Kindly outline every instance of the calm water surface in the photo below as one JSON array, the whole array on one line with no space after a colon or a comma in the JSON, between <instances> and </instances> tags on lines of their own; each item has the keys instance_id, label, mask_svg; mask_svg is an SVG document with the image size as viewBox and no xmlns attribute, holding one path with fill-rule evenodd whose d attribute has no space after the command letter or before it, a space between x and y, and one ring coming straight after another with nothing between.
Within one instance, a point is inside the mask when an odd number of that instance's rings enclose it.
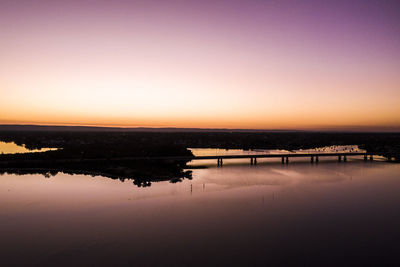
<instances>
[{"instance_id":1,"label":"calm water surface","mask_svg":"<svg viewBox=\"0 0 400 267\"><path fill-rule=\"evenodd\" d=\"M209 265L213 266L298 265L340 266L347 265L399 265L400 223L400 165L378 161L364 162L358 158L346 163L339 163L333 160L312 164L305 160L283 165L276 161L266 162L250 167L247 162L227 164L223 168L212 167L193 170L193 179L174 184L167 182L154 183L149 188L138 188L129 181L123 182L102 177L60 174L49 178L38 175L0 175L0 258L4 266L45 266L145 266L149 265L168 266Z\"/></svg>"},{"instance_id":2,"label":"calm water surface","mask_svg":"<svg viewBox=\"0 0 400 267\"><path fill-rule=\"evenodd\" d=\"M336 145L334 146L329 146L310 149L289 150L267 149L248 149L250 150L234 149L207 148L187 148L196 156L214 156L235 155L247 155L270 154L280 154L297 153L295 154L302 153L324 153L347 152L367 152L364 150L359 148L358 145Z\"/></svg>"}]
</instances>

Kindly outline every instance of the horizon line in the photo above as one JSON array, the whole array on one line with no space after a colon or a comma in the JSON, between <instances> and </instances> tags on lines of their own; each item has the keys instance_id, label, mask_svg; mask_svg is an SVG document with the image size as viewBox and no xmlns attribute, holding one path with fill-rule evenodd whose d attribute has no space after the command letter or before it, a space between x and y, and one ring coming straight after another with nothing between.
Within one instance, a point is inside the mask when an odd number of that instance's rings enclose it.
<instances>
[{"instance_id":1,"label":"horizon line","mask_svg":"<svg viewBox=\"0 0 400 267\"><path fill-rule=\"evenodd\" d=\"M30 124L2 123L0 126L0 130L5 130L1 128L16 128L21 127L26 128L30 127L47 128L55 127L53 128L90 128L100 130L102 129L107 130L150 130L154 131L159 130L182 131L222 131L227 132L231 131L244 132L366 132L364 133L373 132L380 132L399 133L400 131L399 127L391 126L381 127L383 126L343 126L329 127L301 128L266 129L258 128L224 128L196 127L187 127L165 126L118 126L96 125L86 124L88 125L54 124Z\"/></svg>"}]
</instances>

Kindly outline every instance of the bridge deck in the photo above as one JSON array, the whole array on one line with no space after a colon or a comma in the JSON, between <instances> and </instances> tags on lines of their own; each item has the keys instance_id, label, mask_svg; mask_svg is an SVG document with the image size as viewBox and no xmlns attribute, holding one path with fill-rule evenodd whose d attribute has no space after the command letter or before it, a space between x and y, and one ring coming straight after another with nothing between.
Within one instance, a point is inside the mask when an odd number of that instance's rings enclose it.
<instances>
[{"instance_id":1,"label":"bridge deck","mask_svg":"<svg viewBox=\"0 0 400 267\"><path fill-rule=\"evenodd\" d=\"M244 159L249 158L247 159L258 158L286 158L298 157L296 158L303 157L332 157L337 156L335 157L342 156L369 156L376 155L372 153L360 152L344 152L340 153L296 153L274 154L259 154L237 155L227 155L193 156L170 156L148 157L138 157L120 158L123 159L136 159L159 160L197 160L218 159Z\"/></svg>"},{"instance_id":2,"label":"bridge deck","mask_svg":"<svg viewBox=\"0 0 400 267\"><path fill-rule=\"evenodd\" d=\"M297 153L275 154L265 154L243 155L227 155L205 156L197 156L190 158L193 160L219 159L227 159L256 158L278 158L285 157L283 158L290 157L323 157L344 156L360 156L371 155L371 153L361 152L344 152L342 153Z\"/></svg>"}]
</instances>

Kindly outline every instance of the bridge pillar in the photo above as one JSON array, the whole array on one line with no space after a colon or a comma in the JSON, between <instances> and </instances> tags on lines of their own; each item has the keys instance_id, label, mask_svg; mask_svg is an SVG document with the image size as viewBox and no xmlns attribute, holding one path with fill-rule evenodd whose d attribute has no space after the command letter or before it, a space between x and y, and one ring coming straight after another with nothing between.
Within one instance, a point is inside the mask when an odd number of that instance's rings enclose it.
<instances>
[{"instance_id":1,"label":"bridge pillar","mask_svg":"<svg viewBox=\"0 0 400 267\"><path fill-rule=\"evenodd\" d=\"M222 158L218 158L217 161L217 166L220 167L223 165L223 161Z\"/></svg>"},{"instance_id":2,"label":"bridge pillar","mask_svg":"<svg viewBox=\"0 0 400 267\"><path fill-rule=\"evenodd\" d=\"M256 164L257 166L257 158L254 158L254 162L253 160L255 166Z\"/></svg>"},{"instance_id":3,"label":"bridge pillar","mask_svg":"<svg viewBox=\"0 0 400 267\"><path fill-rule=\"evenodd\" d=\"M286 164L290 163L289 162L289 157L286 157Z\"/></svg>"},{"instance_id":4,"label":"bridge pillar","mask_svg":"<svg viewBox=\"0 0 400 267\"><path fill-rule=\"evenodd\" d=\"M253 158L251 156L250 161L250 165L253 165Z\"/></svg>"},{"instance_id":5,"label":"bridge pillar","mask_svg":"<svg viewBox=\"0 0 400 267\"><path fill-rule=\"evenodd\" d=\"M314 161L314 157L312 156L311 156L311 163L315 162Z\"/></svg>"},{"instance_id":6,"label":"bridge pillar","mask_svg":"<svg viewBox=\"0 0 400 267\"><path fill-rule=\"evenodd\" d=\"M364 157L364 161L367 161L367 155L365 153Z\"/></svg>"},{"instance_id":7,"label":"bridge pillar","mask_svg":"<svg viewBox=\"0 0 400 267\"><path fill-rule=\"evenodd\" d=\"M282 157L281 160L282 164L284 164L284 157Z\"/></svg>"},{"instance_id":8,"label":"bridge pillar","mask_svg":"<svg viewBox=\"0 0 400 267\"><path fill-rule=\"evenodd\" d=\"M347 158L345 154L343 157L343 161L346 162L347 160Z\"/></svg>"},{"instance_id":9,"label":"bridge pillar","mask_svg":"<svg viewBox=\"0 0 400 267\"><path fill-rule=\"evenodd\" d=\"M370 161L373 161L373 155L371 153L370 157Z\"/></svg>"},{"instance_id":10,"label":"bridge pillar","mask_svg":"<svg viewBox=\"0 0 400 267\"><path fill-rule=\"evenodd\" d=\"M320 162L319 161L319 157L317 155L315 159L316 163Z\"/></svg>"},{"instance_id":11,"label":"bridge pillar","mask_svg":"<svg viewBox=\"0 0 400 267\"><path fill-rule=\"evenodd\" d=\"M341 162L341 156L338 156L338 162Z\"/></svg>"}]
</instances>

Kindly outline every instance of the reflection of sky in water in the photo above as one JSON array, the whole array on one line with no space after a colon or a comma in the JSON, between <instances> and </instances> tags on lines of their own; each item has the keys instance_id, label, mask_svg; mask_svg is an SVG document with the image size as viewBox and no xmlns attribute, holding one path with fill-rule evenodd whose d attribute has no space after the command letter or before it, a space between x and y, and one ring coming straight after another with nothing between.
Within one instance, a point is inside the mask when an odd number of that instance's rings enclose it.
<instances>
[{"instance_id":1,"label":"reflection of sky in water","mask_svg":"<svg viewBox=\"0 0 400 267\"><path fill-rule=\"evenodd\" d=\"M230 149L208 148L189 148L195 156L212 156L233 155L253 155L271 153L289 153L289 151L285 150L260 150L262 149L254 150Z\"/></svg>"},{"instance_id":2,"label":"reflection of sky in water","mask_svg":"<svg viewBox=\"0 0 400 267\"><path fill-rule=\"evenodd\" d=\"M43 152L51 150L57 150L57 148L46 148L30 150L28 149L24 146L20 146L12 142L4 142L0 141L0 154L7 154L22 153L26 153Z\"/></svg>"},{"instance_id":3,"label":"reflection of sky in water","mask_svg":"<svg viewBox=\"0 0 400 267\"><path fill-rule=\"evenodd\" d=\"M189 148L195 156L215 156L238 155L253 155L276 154L280 154L295 153L299 154L304 153L325 153L348 152L365 152L365 150L361 149L356 145L348 145L344 146L329 146L310 149L301 149L292 151L275 149L255 149L251 150L233 149L207 148ZM210 160L197 160L189 162L188 165L193 167L198 166L207 166L209 167L217 165L217 160L214 159ZM250 159L224 159L224 165L247 165L250 163ZM274 164L282 160L279 158L257 158L257 164L267 164L269 163ZM290 162L310 162L310 158L290 158ZM363 156L348 156L346 161L359 161L363 159ZM337 161L337 157L326 157L318 159L321 161ZM387 160L383 157L379 156L374 156L374 160L382 161Z\"/></svg>"},{"instance_id":4,"label":"reflection of sky in water","mask_svg":"<svg viewBox=\"0 0 400 267\"><path fill-rule=\"evenodd\" d=\"M174 184L167 182L154 183L149 188L138 188L129 181L124 182L101 177L59 174L50 178L37 175L0 175L0 231L2 247L1 258L19 264L28 262L40 265L46 264L71 263L70 259L78 259L84 265L92 263L117 265L121 263L159 265L167 264L198 265L206 264L211 257L218 265L246 264L249 260L255 264L274 263L289 253L294 261L302 258L306 252L310 260L318 260L318 257L343 255L348 250L353 251L346 259L365 259L365 246L375 250L375 256L391 247L390 240L400 233L397 226L400 222L398 207L400 203L399 181L400 165L383 162L354 161L350 163L322 162L318 165L299 162L287 165L275 163L254 166L236 165L193 170L193 179Z\"/></svg>"},{"instance_id":5,"label":"reflection of sky in water","mask_svg":"<svg viewBox=\"0 0 400 267\"><path fill-rule=\"evenodd\" d=\"M292 260L301 259L303 253L309 253L311 259L344 252L351 248L352 254L345 259L365 256L364 246L369 246L378 251L390 248L390 238L399 234L398 225L400 221L398 209L400 182L399 177L400 165L381 162L368 162L356 161L349 163L323 162L318 165L300 162L287 165L275 163L254 166L236 165L193 170L193 179L174 184L167 182L154 183L149 188L138 188L129 181L124 182L101 177L59 174L48 179L40 175L0 175L0 231L2 246L1 259L19 264L35 262L39 265L47 264L70 263L70 259L78 259L84 265L95 263L116 265L120 263L160 265L164 264L203 265L211 258L223 265L245 264L251 259L257 264L274 263L289 253ZM303 248L300 253L298 247L301 243ZM367 242L372 234L373 242Z\"/></svg>"},{"instance_id":6,"label":"reflection of sky in water","mask_svg":"<svg viewBox=\"0 0 400 267\"><path fill-rule=\"evenodd\" d=\"M345 146L330 146L312 149L287 151L288 150L267 150L259 149L251 150L229 149L203 148L189 148L195 156L213 156L236 155L247 155L278 154L295 153L299 154L304 153L325 153L348 152L365 152L365 150L361 149L356 145L347 145ZM209 167L217 165L217 160L214 159L210 160L197 160L189 162L188 165L193 167L202 166L207 166ZM224 166L229 165L247 165L250 163L250 159L223 159ZM277 162L281 162L281 158L257 158L257 164L276 164ZM310 158L305 157L303 158L290 158L290 163L299 162L310 162ZM363 156L347 156L347 161L359 161L363 160ZM324 157L319 159L319 162L326 161L337 161L338 157ZM383 157L379 156L374 156L374 161L382 161L387 160Z\"/></svg>"},{"instance_id":7,"label":"reflection of sky in water","mask_svg":"<svg viewBox=\"0 0 400 267\"><path fill-rule=\"evenodd\" d=\"M234 155L249 155L270 154L274 154L297 153L307 153L311 152L314 153L319 152L323 153L346 152L364 152L366 151L361 149L356 145L342 145L338 146L330 146L322 147L311 149L302 149L290 151L286 150L270 149L253 149L249 150L233 149L206 148L189 148L195 156L213 156Z\"/></svg>"}]
</instances>

